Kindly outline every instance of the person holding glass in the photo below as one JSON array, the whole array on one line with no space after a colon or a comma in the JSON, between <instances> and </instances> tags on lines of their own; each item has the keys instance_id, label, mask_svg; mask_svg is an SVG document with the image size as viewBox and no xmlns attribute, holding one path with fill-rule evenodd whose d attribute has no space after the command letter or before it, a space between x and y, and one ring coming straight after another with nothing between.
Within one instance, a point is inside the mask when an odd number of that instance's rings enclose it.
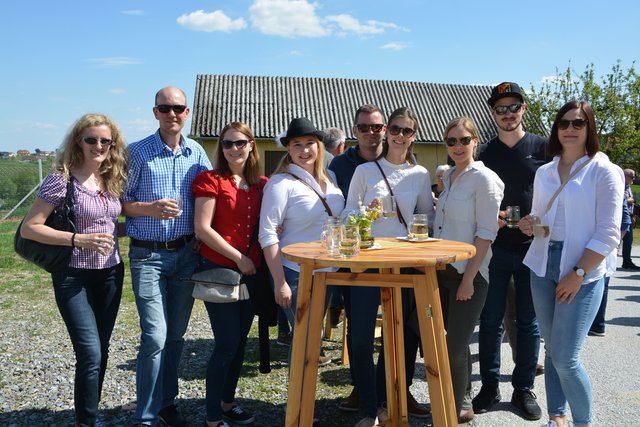
<instances>
[{"instance_id":1,"label":"person holding glass","mask_svg":"<svg viewBox=\"0 0 640 427\"><path fill-rule=\"evenodd\" d=\"M545 383L549 421L547 426L568 426L566 406L568 402L576 426L590 426L592 421L592 389L589 376L580 360L580 353L590 327L598 310L603 293L605 276L607 270L606 257L616 249L620 241L621 208L624 189L619 173L605 155L599 152L599 142L593 109L586 101L571 101L562 106L556 115L551 131L549 146L550 154L555 156L551 162L539 168L535 176L532 212L518 222L522 232L534 238L523 262L531 269L531 289L535 309L545 343Z\"/></svg>"},{"instance_id":2,"label":"person holding glass","mask_svg":"<svg viewBox=\"0 0 640 427\"><path fill-rule=\"evenodd\" d=\"M443 189L438 198L434 227L434 237L474 244L477 254L471 259L446 265L446 269L437 272L444 320L455 403L460 423L466 423L474 418L470 395L472 362L470 355L469 344L484 305L488 289L488 268L491 257L491 244L497 235L499 210L504 192L504 184L497 175L480 161L476 161L479 142L478 129L472 118L459 117L450 121L445 129L443 139L447 147L447 154L455 163L453 167L445 171L443 178Z\"/></svg>"},{"instance_id":3,"label":"person holding glass","mask_svg":"<svg viewBox=\"0 0 640 427\"><path fill-rule=\"evenodd\" d=\"M197 175L192 185L195 200L194 229L201 242L200 253L202 258L200 267L204 269L223 267L236 270L246 276L255 276L261 260L259 245L253 235L257 231L263 188L268 180L259 174L259 156L252 131L245 123L233 122L222 128L214 159L214 169ZM254 316L254 307L250 299L229 303L204 302L215 339L215 346L206 369L206 416L205 425L210 427L227 426L226 422L243 425L252 423L255 418L235 402L235 393L244 359L245 346Z\"/></svg>"},{"instance_id":4,"label":"person holding glass","mask_svg":"<svg viewBox=\"0 0 640 427\"><path fill-rule=\"evenodd\" d=\"M320 240L323 225L329 216L338 216L344 207L344 199L340 190L335 183L335 177L324 168L324 157L323 132L317 129L311 121L305 118L295 118L290 122L285 136L280 139L288 151L282 159L265 187L262 207L260 213L260 225L259 240L273 281L276 303L284 309L293 334L294 318L299 278L299 265L282 257L279 248L295 243Z\"/></svg>"},{"instance_id":5,"label":"person holding glass","mask_svg":"<svg viewBox=\"0 0 640 427\"><path fill-rule=\"evenodd\" d=\"M377 160L361 164L356 169L350 183L344 216L359 208L361 202L364 206L379 205L382 199L394 194L396 202L396 215L380 218L372 223L372 237L395 237L408 235L408 225L414 213L427 214L429 223L433 221L434 207L428 170L415 163L412 149L419 123L416 114L406 106L397 109L390 115L386 133L386 141L381 155ZM360 427L373 426L378 415L380 423L385 418L383 403L386 399L383 351L379 354L377 373L373 361L375 325L380 297L379 287L350 287L351 301L359 301L351 306L350 321L351 344L350 353L356 386L359 393L361 413L364 417L355 425ZM415 301L412 290L402 289L407 378L412 379L419 340L419 333L408 326L408 320L415 312Z\"/></svg>"},{"instance_id":6,"label":"person holding glass","mask_svg":"<svg viewBox=\"0 0 640 427\"><path fill-rule=\"evenodd\" d=\"M117 219L121 211L121 200L126 180L128 161L124 140L117 125L107 116L98 113L84 115L75 122L63 143L58 157L56 170L48 175L41 184L36 201L26 216L20 231L23 237L47 244L74 247L70 263L66 269L52 274L53 288L57 305L72 342L76 360L74 387L75 426L82 427L99 425L98 409L108 358L109 344L119 308L123 286L124 266L119 250L116 228ZM64 204L69 179L73 181L76 232L58 231L44 224L55 207Z\"/></svg>"}]
</instances>

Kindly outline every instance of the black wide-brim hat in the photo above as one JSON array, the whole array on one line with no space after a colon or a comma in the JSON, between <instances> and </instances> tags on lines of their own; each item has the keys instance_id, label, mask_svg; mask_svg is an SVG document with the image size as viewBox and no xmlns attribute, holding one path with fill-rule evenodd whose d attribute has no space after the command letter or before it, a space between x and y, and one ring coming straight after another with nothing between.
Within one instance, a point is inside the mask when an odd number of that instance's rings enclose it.
<instances>
[{"instance_id":1,"label":"black wide-brim hat","mask_svg":"<svg viewBox=\"0 0 640 427\"><path fill-rule=\"evenodd\" d=\"M280 140L283 146L287 146L290 140L294 138L302 136L313 135L317 137L321 141L323 141L325 135L324 132L316 128L314 124L307 118L294 118L290 123L287 130L286 135L280 138Z\"/></svg>"},{"instance_id":2,"label":"black wide-brim hat","mask_svg":"<svg viewBox=\"0 0 640 427\"><path fill-rule=\"evenodd\" d=\"M524 102L523 91L517 83L509 82L503 82L493 88L490 97L487 101L490 106L493 107L496 101L502 98L507 97L514 97L519 98L520 102Z\"/></svg>"}]
</instances>

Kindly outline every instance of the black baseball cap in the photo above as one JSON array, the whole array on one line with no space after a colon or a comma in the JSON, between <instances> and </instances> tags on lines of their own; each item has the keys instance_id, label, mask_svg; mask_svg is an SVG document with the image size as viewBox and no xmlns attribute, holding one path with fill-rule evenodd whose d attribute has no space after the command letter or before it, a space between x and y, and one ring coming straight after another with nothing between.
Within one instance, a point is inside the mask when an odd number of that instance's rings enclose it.
<instances>
[{"instance_id":1,"label":"black baseball cap","mask_svg":"<svg viewBox=\"0 0 640 427\"><path fill-rule=\"evenodd\" d=\"M520 99L520 101L524 103L523 92L519 85L513 82L503 82L496 86L492 89L490 98L487 101L490 106L493 107L496 101L502 98L507 97L515 97Z\"/></svg>"}]
</instances>

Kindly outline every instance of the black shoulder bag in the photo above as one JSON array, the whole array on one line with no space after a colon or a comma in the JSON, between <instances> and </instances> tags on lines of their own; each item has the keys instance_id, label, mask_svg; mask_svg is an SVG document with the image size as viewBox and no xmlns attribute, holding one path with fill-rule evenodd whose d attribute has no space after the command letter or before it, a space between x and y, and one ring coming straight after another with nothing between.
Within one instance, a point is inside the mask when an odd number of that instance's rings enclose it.
<instances>
[{"instance_id":1,"label":"black shoulder bag","mask_svg":"<svg viewBox=\"0 0 640 427\"><path fill-rule=\"evenodd\" d=\"M23 238L20 233L20 230L24 221L24 218L18 227L14 239L14 248L16 253L28 261L33 263L51 273L60 271L68 268L71 258L74 246L64 246L44 244L33 240ZM55 208L46 220L44 224L57 230L72 232L75 236L76 231L74 209L75 198L73 181L74 179L71 175L67 182L67 188L65 200L61 206Z\"/></svg>"}]
</instances>

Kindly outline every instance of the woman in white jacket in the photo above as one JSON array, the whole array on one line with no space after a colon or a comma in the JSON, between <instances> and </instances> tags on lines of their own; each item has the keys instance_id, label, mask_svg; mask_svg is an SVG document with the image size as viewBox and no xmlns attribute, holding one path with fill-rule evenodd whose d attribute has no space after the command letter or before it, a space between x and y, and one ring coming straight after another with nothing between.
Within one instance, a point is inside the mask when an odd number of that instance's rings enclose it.
<instances>
[{"instance_id":1,"label":"woman in white jacket","mask_svg":"<svg viewBox=\"0 0 640 427\"><path fill-rule=\"evenodd\" d=\"M548 426L566 426L566 405L568 401L575 426L589 426L592 418L592 391L589 377L579 358L579 354L602 299L606 269L606 258L619 245L623 185L613 164L600 152L594 114L590 105L583 101L570 101L559 110L552 127L549 146L550 154L555 155L553 161L539 168L535 176L532 212L518 223L522 232L535 237L523 262L531 269L531 289L536 314L545 343L545 382L549 420Z\"/></svg>"}]
</instances>

